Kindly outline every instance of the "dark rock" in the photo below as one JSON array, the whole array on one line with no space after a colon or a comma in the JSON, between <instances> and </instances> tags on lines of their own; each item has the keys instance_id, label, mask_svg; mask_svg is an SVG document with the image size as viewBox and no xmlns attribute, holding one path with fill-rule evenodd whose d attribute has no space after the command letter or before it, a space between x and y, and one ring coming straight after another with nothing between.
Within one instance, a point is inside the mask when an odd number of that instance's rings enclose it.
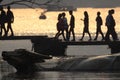
<instances>
[{"instance_id":1,"label":"dark rock","mask_svg":"<svg viewBox=\"0 0 120 80\"><path fill-rule=\"evenodd\" d=\"M8 63L16 68L18 73L25 73L32 72L36 71L37 67L36 69L35 63L36 63L40 62L38 63L44 62L44 59L51 59L51 57L44 55L29 51L28 51L24 49L17 49L14 51L3 51L2 54L3 59L8 62Z\"/></svg>"},{"instance_id":2,"label":"dark rock","mask_svg":"<svg viewBox=\"0 0 120 80\"><path fill-rule=\"evenodd\" d=\"M89 71L94 72L94 71L98 72L96 71L107 72L120 72L120 53L117 54L105 55L93 57L85 58L86 59L79 58L75 58L64 61L63 61L57 65L54 69L57 71Z\"/></svg>"}]
</instances>

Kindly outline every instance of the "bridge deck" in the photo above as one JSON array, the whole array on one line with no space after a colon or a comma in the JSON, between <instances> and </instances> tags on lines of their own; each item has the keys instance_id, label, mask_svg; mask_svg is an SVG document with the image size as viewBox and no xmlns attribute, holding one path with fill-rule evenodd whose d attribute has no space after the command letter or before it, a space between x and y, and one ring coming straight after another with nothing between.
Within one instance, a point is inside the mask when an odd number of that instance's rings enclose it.
<instances>
[{"instance_id":1,"label":"bridge deck","mask_svg":"<svg viewBox=\"0 0 120 80\"><path fill-rule=\"evenodd\" d=\"M61 41L62 44L71 45L107 45L114 42L117 44L119 43L120 45L120 41L80 41L70 42L72 41L69 42ZM0 40L27 40L28 39L29 40L33 39L37 38L35 39L42 38L46 37L47 38L46 34L45 36L18 36L4 37L0 37Z\"/></svg>"},{"instance_id":2,"label":"bridge deck","mask_svg":"<svg viewBox=\"0 0 120 80\"><path fill-rule=\"evenodd\" d=\"M30 40L29 39L39 38L48 37L46 35L44 36L16 36L4 37L0 37L0 40L28 40L26 39Z\"/></svg>"},{"instance_id":3,"label":"bridge deck","mask_svg":"<svg viewBox=\"0 0 120 80\"><path fill-rule=\"evenodd\" d=\"M70 45L107 45L112 42L100 41L77 41L75 42L62 42L63 44Z\"/></svg>"}]
</instances>

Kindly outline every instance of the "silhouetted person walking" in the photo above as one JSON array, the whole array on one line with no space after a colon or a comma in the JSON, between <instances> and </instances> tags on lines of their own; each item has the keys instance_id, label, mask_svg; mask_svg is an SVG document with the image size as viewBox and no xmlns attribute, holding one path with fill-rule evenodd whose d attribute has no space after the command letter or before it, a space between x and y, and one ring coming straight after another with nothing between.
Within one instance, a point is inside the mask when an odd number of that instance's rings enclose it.
<instances>
[{"instance_id":1,"label":"silhouetted person walking","mask_svg":"<svg viewBox=\"0 0 120 80\"><path fill-rule=\"evenodd\" d=\"M58 39L60 35L62 35L64 40L66 40L64 34L64 30L63 23L62 16L61 12L58 16L58 21L56 25L57 27L57 31L58 31L55 36L56 39Z\"/></svg>"},{"instance_id":2,"label":"silhouetted person walking","mask_svg":"<svg viewBox=\"0 0 120 80\"><path fill-rule=\"evenodd\" d=\"M13 30L11 25L14 21L14 16L12 11L10 9L12 8L9 6L6 8L8 9L7 12L7 36L10 29L11 33L11 35L9 36L14 36Z\"/></svg>"},{"instance_id":3,"label":"silhouetted person walking","mask_svg":"<svg viewBox=\"0 0 120 80\"><path fill-rule=\"evenodd\" d=\"M3 29L4 31L4 35L2 36L7 36L7 32L5 27L6 19L6 15L5 11L4 11L2 6L0 6L0 12L1 10L0 19L1 31L1 37L3 33Z\"/></svg>"},{"instance_id":4,"label":"silhouetted person walking","mask_svg":"<svg viewBox=\"0 0 120 80\"><path fill-rule=\"evenodd\" d=\"M67 15L64 13L62 13L63 19L62 17L63 21L63 25L64 29L66 32L66 41L69 41L69 36L68 27L67 18L65 16Z\"/></svg>"},{"instance_id":5,"label":"silhouetted person walking","mask_svg":"<svg viewBox=\"0 0 120 80\"><path fill-rule=\"evenodd\" d=\"M75 34L74 30L75 26L75 19L73 13L73 11L69 11L70 16L71 14L70 24L69 37L70 38L72 32L73 37L72 41L75 41Z\"/></svg>"},{"instance_id":6,"label":"silhouetted person walking","mask_svg":"<svg viewBox=\"0 0 120 80\"><path fill-rule=\"evenodd\" d=\"M88 33L90 39L88 40L92 40L89 30L89 19L88 12L86 10L84 13L84 20L82 19L80 19L84 21L84 28L82 36L83 37L79 40L83 40L85 33Z\"/></svg>"},{"instance_id":7,"label":"silhouetted person walking","mask_svg":"<svg viewBox=\"0 0 120 80\"><path fill-rule=\"evenodd\" d=\"M105 25L107 26L107 32L105 38L106 41L109 41L110 39L110 34L112 36L113 40L118 40L118 38L117 34L115 30L116 23L114 17L113 19L114 10L113 9L108 11L108 16L106 17L106 21Z\"/></svg>"},{"instance_id":8,"label":"silhouetted person walking","mask_svg":"<svg viewBox=\"0 0 120 80\"><path fill-rule=\"evenodd\" d=\"M102 19L100 15L102 13L98 12L97 13L96 21L97 27L96 32L96 36L94 40L97 40L99 32L101 34L102 38L102 40L104 40L104 36L102 30L101 31L101 26L103 23Z\"/></svg>"}]
</instances>

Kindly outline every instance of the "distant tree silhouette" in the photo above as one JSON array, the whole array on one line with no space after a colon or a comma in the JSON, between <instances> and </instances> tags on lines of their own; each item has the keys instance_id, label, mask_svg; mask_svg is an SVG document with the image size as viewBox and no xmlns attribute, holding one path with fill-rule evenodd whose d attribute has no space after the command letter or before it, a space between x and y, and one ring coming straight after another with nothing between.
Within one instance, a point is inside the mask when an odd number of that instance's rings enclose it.
<instances>
[{"instance_id":1,"label":"distant tree silhouette","mask_svg":"<svg viewBox=\"0 0 120 80\"><path fill-rule=\"evenodd\" d=\"M1 3L3 0L0 0Z\"/></svg>"},{"instance_id":2,"label":"distant tree silhouette","mask_svg":"<svg viewBox=\"0 0 120 80\"><path fill-rule=\"evenodd\" d=\"M38 7L39 8L45 9L46 10L42 12L45 13L47 12L46 8L51 5L51 6L61 7L63 6L58 4L63 0L48 0L44 2L40 3L41 0L36 0L38 1L34 0L16 0L6 3L8 2L4 3L1 3L5 0L0 0L0 6L7 6L16 5L20 5L25 6L29 8L36 9L32 6L34 5ZM42 6L46 6L47 7L42 7ZM53 4L51 4L51 3L52 3ZM55 4L56 4L56 5L55 6Z\"/></svg>"},{"instance_id":3,"label":"distant tree silhouette","mask_svg":"<svg viewBox=\"0 0 120 80\"><path fill-rule=\"evenodd\" d=\"M43 3L38 2L40 1L32 0L17 0L15 1L16 0L3 4L1 4L1 6L5 6L17 4L18 5L23 5L30 8L34 8L33 5L33 4L39 7L42 5L46 5L46 6L53 2L57 4L58 4L63 0L49 0ZM0 0L0 3L4 1L5 0ZM60 5L55 5L58 6ZM29 4L28 5L28 3L29 3Z\"/></svg>"}]
</instances>

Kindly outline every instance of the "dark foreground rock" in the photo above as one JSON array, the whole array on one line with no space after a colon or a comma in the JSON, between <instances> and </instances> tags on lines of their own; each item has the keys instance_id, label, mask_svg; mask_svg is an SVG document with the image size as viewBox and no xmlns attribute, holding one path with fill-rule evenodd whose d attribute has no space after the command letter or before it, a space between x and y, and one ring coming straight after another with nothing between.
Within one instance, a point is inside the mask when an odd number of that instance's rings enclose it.
<instances>
[{"instance_id":1,"label":"dark foreground rock","mask_svg":"<svg viewBox=\"0 0 120 80\"><path fill-rule=\"evenodd\" d=\"M40 63L44 62L45 59L51 59L51 57L35 53L28 51L24 49L18 49L14 51L5 51L2 53L3 59L9 63L11 65L16 68L18 73L31 73L33 72L42 70L43 71L99 71L106 72L104 71L115 72L120 72L120 53L116 54L105 55L93 57L85 58L75 58L62 60L62 59L56 63L52 63L54 64L58 64L56 66L47 68L42 66L41 64L38 66L36 66L36 63ZM49 65L50 67L50 64Z\"/></svg>"},{"instance_id":2,"label":"dark foreground rock","mask_svg":"<svg viewBox=\"0 0 120 80\"><path fill-rule=\"evenodd\" d=\"M44 62L45 59L51 59L52 57L46 55L40 54L33 52L23 49L17 49L13 51L3 51L2 54L3 59L9 63L11 65L15 67L18 73L27 73L36 71L37 67L36 69L35 63L40 63Z\"/></svg>"},{"instance_id":3,"label":"dark foreground rock","mask_svg":"<svg viewBox=\"0 0 120 80\"><path fill-rule=\"evenodd\" d=\"M55 67L54 69L60 71L91 71L91 72L95 71L110 72L120 72L120 53L116 54L104 55L100 56L85 58L75 58L67 60L63 62L62 62Z\"/></svg>"}]
</instances>

